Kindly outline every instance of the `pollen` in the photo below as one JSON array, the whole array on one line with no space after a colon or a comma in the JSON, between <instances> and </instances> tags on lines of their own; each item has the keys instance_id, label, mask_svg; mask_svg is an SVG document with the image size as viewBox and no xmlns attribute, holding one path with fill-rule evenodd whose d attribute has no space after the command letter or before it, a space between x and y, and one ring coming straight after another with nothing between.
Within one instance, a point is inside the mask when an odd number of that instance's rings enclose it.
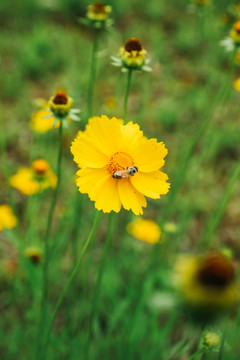
<instances>
[{"instance_id":1,"label":"pollen","mask_svg":"<svg viewBox=\"0 0 240 360\"><path fill-rule=\"evenodd\" d=\"M140 41L136 38L133 37L129 39L126 43L124 47L127 52L132 53L130 52L135 51L140 52L142 49L142 45Z\"/></svg>"},{"instance_id":2,"label":"pollen","mask_svg":"<svg viewBox=\"0 0 240 360\"><path fill-rule=\"evenodd\" d=\"M53 99L53 103L57 105L66 105L68 102L68 98L67 94L63 91L58 91L55 95Z\"/></svg>"},{"instance_id":3,"label":"pollen","mask_svg":"<svg viewBox=\"0 0 240 360\"><path fill-rule=\"evenodd\" d=\"M111 174L113 174L118 171L127 169L129 167L134 165L134 162L132 157L126 153L124 152L117 152L110 158L108 166L108 169Z\"/></svg>"},{"instance_id":4,"label":"pollen","mask_svg":"<svg viewBox=\"0 0 240 360\"><path fill-rule=\"evenodd\" d=\"M32 163L32 168L36 175L41 176L45 175L49 168L48 162L43 159L38 159L36 160Z\"/></svg>"}]
</instances>

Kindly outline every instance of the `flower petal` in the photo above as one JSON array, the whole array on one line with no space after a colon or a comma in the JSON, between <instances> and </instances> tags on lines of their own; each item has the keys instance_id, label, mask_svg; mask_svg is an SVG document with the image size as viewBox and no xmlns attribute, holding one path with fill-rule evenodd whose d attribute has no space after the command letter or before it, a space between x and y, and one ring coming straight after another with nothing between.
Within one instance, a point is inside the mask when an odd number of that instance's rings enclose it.
<instances>
[{"instance_id":1,"label":"flower petal","mask_svg":"<svg viewBox=\"0 0 240 360\"><path fill-rule=\"evenodd\" d=\"M83 168L78 171L76 175L78 176L76 183L79 188L80 193L91 193L95 185L103 178L105 178L106 175L110 176L106 168L99 169L87 168Z\"/></svg>"},{"instance_id":2,"label":"flower petal","mask_svg":"<svg viewBox=\"0 0 240 360\"><path fill-rule=\"evenodd\" d=\"M117 181L111 177L110 177L103 183L101 188L98 189L98 193L95 194L96 199L95 200L95 205L96 209L101 210L103 210L104 213L108 213L112 211L112 210L116 212L117 213L120 211L121 207L121 202L119 196Z\"/></svg>"},{"instance_id":3,"label":"flower petal","mask_svg":"<svg viewBox=\"0 0 240 360\"><path fill-rule=\"evenodd\" d=\"M143 137L143 133L140 129L139 125L137 124L133 124L133 122L129 122L129 123L125 125L121 125L121 132L122 134L119 143L119 150L127 153L132 154L137 147L139 146L141 142Z\"/></svg>"},{"instance_id":4,"label":"flower petal","mask_svg":"<svg viewBox=\"0 0 240 360\"><path fill-rule=\"evenodd\" d=\"M146 207L147 203L145 197L134 188L131 183L128 179L125 180L123 179L119 180L117 180L120 199L123 206L126 210L132 210L134 214L138 215L143 213L142 207Z\"/></svg>"},{"instance_id":5,"label":"flower petal","mask_svg":"<svg viewBox=\"0 0 240 360\"><path fill-rule=\"evenodd\" d=\"M143 138L141 142L136 150L133 154L134 161L136 166L137 166L139 171L148 173L151 172L159 170L164 164L165 163L164 158L167 154L168 152L163 143L158 143L156 139L152 139L148 140L147 138Z\"/></svg>"},{"instance_id":6,"label":"flower petal","mask_svg":"<svg viewBox=\"0 0 240 360\"><path fill-rule=\"evenodd\" d=\"M130 180L132 184L138 191L144 195L154 199L160 198L160 195L165 194L169 191L170 184L166 182L168 178L166 174L165 174L160 171L156 171L156 172L149 173L145 173L139 172L134 176L130 178Z\"/></svg>"}]
</instances>

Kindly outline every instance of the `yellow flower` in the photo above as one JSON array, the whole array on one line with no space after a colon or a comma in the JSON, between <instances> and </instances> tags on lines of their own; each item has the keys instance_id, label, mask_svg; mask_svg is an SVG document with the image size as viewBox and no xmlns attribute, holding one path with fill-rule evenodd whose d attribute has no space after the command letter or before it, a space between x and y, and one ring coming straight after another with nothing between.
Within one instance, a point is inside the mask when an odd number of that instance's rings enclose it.
<instances>
[{"instance_id":1,"label":"yellow flower","mask_svg":"<svg viewBox=\"0 0 240 360\"><path fill-rule=\"evenodd\" d=\"M133 69L141 69L144 65L146 61L145 57L147 53L145 49L142 46L141 42L136 38L132 37L126 42L124 46L119 49L119 55L123 65L128 68Z\"/></svg>"},{"instance_id":2,"label":"yellow flower","mask_svg":"<svg viewBox=\"0 0 240 360\"><path fill-rule=\"evenodd\" d=\"M57 183L57 177L52 171L47 161L43 159L38 159L32 162L32 168L23 167L19 169L17 173L10 177L10 184L21 192L26 195L32 195L41 192L50 187L55 188Z\"/></svg>"},{"instance_id":3,"label":"yellow flower","mask_svg":"<svg viewBox=\"0 0 240 360\"><path fill-rule=\"evenodd\" d=\"M25 249L25 256L31 260L34 264L37 264L41 262L42 256L42 251L39 247L35 246L32 246Z\"/></svg>"},{"instance_id":4,"label":"yellow flower","mask_svg":"<svg viewBox=\"0 0 240 360\"><path fill-rule=\"evenodd\" d=\"M17 219L14 214L10 206L6 205L0 205L0 231L1 231L5 228L9 229L14 228L17 224Z\"/></svg>"},{"instance_id":5,"label":"yellow flower","mask_svg":"<svg viewBox=\"0 0 240 360\"><path fill-rule=\"evenodd\" d=\"M177 286L184 300L193 305L205 307L205 308L209 309L209 307L213 309L228 307L239 300L239 284L236 283L235 278L235 269L230 259L226 257L221 253L217 252L212 252L205 256L182 256L177 263L176 269L177 273Z\"/></svg>"},{"instance_id":6,"label":"yellow flower","mask_svg":"<svg viewBox=\"0 0 240 360\"><path fill-rule=\"evenodd\" d=\"M64 91L57 91L55 95L50 98L49 103L50 108L53 113L54 114L60 117L66 117L69 113L72 107L73 103L73 99L67 95Z\"/></svg>"},{"instance_id":7,"label":"yellow flower","mask_svg":"<svg viewBox=\"0 0 240 360\"><path fill-rule=\"evenodd\" d=\"M233 42L240 43L240 20L238 20L238 21L234 23L233 27L230 33L231 38L235 41Z\"/></svg>"},{"instance_id":8,"label":"yellow flower","mask_svg":"<svg viewBox=\"0 0 240 360\"><path fill-rule=\"evenodd\" d=\"M137 215L143 213L142 207L147 207L145 196L155 199L159 199L161 194L166 194L169 190L170 184L166 182L168 178L166 174L160 171L165 162L164 158L167 154L167 150L163 143L158 143L156 139L152 139L148 140L143 134L138 125L131 122L123 126L123 120L114 118L110 119L106 116L91 118L84 132L79 132L71 147L71 151L74 156L74 160L81 169L77 173L76 183L81 193L87 193L90 199L95 202L95 208L107 213L111 211L119 212L123 204L124 209L131 210Z\"/></svg>"},{"instance_id":9,"label":"yellow flower","mask_svg":"<svg viewBox=\"0 0 240 360\"><path fill-rule=\"evenodd\" d=\"M143 218L138 218L132 222L127 225L127 231L132 235L139 240L140 240L153 244L159 242L161 235L161 230L157 223L152 220L142 219Z\"/></svg>"},{"instance_id":10,"label":"yellow flower","mask_svg":"<svg viewBox=\"0 0 240 360\"><path fill-rule=\"evenodd\" d=\"M47 117L51 114L51 111L44 110L50 105L46 102L46 103L43 109L38 110L34 113L30 122L30 127L37 132L42 133L44 133L54 128L58 128L60 124L60 121L59 121L53 126L54 121L55 119L53 113L51 117Z\"/></svg>"},{"instance_id":11,"label":"yellow flower","mask_svg":"<svg viewBox=\"0 0 240 360\"><path fill-rule=\"evenodd\" d=\"M235 80L233 85L234 85L235 90L240 91L240 78L236 79L238 80Z\"/></svg>"},{"instance_id":12,"label":"yellow flower","mask_svg":"<svg viewBox=\"0 0 240 360\"><path fill-rule=\"evenodd\" d=\"M95 2L95 3L88 6L87 17L89 19L95 21L106 21L108 18L112 10L111 6L107 6L103 4L105 3L99 2Z\"/></svg>"}]
</instances>

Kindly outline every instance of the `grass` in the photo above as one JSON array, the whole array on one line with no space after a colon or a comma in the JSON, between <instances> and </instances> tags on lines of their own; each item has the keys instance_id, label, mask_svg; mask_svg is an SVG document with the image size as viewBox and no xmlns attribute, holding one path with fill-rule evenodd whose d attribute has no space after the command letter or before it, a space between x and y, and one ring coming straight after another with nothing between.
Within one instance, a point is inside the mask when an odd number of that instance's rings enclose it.
<instances>
[{"instance_id":1,"label":"grass","mask_svg":"<svg viewBox=\"0 0 240 360\"><path fill-rule=\"evenodd\" d=\"M178 233L166 235L165 243L152 246L138 241L127 233L126 225L134 216L123 210L114 216L111 231L107 236L108 215L101 213L96 237L90 244L76 277L65 297L54 322L48 346L41 355L46 359L114 359L182 360L189 359L198 349L203 330L201 324L193 323L184 309L171 303L176 301L172 287L172 269L177 253L194 253L201 247L199 241L215 249L231 248L237 263L240 254L239 239L239 182L237 178L220 215L218 210L240 154L239 141L239 95L231 85L239 74L239 69L232 64L232 59L219 45L219 41L228 35L231 25L224 24L220 19L230 3L226 0L214 1L208 8L195 10L187 0L157 1L112 1L114 24L113 30L102 34L99 45L97 75L93 108L94 115L123 116L123 106L127 75L110 65L110 56L116 55L120 46L131 36L140 38L151 59L152 73L133 73L128 105L128 119L140 124L146 136L155 137L164 142L169 151L164 169L169 176L172 186L170 192L159 200L149 200L143 216L162 223L163 219L177 224ZM15 12L5 1L0 4L1 46L0 70L1 80L1 132L5 134L10 174L15 173L20 166L29 166L30 158L45 157L54 170L57 158L57 134L54 130L44 135L33 133L29 127L34 98L41 97L47 99L58 89L65 89L75 100L74 106L82 109L83 119L87 109L87 97L93 32L79 24L78 17L84 16L87 2L57 0L50 3L44 2L21 1L21 6L14 0ZM30 245L44 246L43 242L52 192L48 190L35 198L29 198L13 190L19 224L16 230L0 232L0 309L1 313L0 332L0 352L4 360L19 359L35 359L39 337L38 327L41 302L41 284L42 264L31 263L24 255L25 248ZM49 294L47 313L48 320L75 264L91 229L95 212L94 205L88 198L77 191L74 179L76 168L69 150L71 142L79 129L84 130L83 122L72 124L63 134L63 168L60 194L54 214L50 239ZM236 307L231 316L224 316L209 325L214 331L227 332L222 360L237 360L239 356L238 334L239 330L239 312ZM1 166L0 181L0 203L9 203L6 180ZM196 359L220 359L220 353L209 351L204 354L196 355ZM193 143L194 136L205 123L199 138ZM114 97L114 107L107 106L110 97ZM219 92L225 86L226 91L216 100ZM209 226L211 231L211 244L209 234Z\"/></svg>"}]
</instances>

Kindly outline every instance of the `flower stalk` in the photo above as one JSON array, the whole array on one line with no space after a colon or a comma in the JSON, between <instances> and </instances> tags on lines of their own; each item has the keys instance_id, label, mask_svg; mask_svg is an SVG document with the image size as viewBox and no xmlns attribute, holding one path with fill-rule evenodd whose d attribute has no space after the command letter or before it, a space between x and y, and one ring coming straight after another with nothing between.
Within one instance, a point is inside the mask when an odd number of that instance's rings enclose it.
<instances>
[{"instance_id":1,"label":"flower stalk","mask_svg":"<svg viewBox=\"0 0 240 360\"><path fill-rule=\"evenodd\" d=\"M89 85L87 103L87 118L91 117L92 116L93 108L93 100L95 81L96 77L97 61L97 56L99 41L99 29L94 28L93 31L94 38L93 39L93 43L91 59L90 76L89 81Z\"/></svg>"},{"instance_id":2,"label":"flower stalk","mask_svg":"<svg viewBox=\"0 0 240 360\"><path fill-rule=\"evenodd\" d=\"M128 103L129 93L131 84L132 74L132 69L128 69L127 79L127 83L125 92L124 101L124 110L123 119L126 120L127 116L127 111Z\"/></svg>"}]
</instances>

